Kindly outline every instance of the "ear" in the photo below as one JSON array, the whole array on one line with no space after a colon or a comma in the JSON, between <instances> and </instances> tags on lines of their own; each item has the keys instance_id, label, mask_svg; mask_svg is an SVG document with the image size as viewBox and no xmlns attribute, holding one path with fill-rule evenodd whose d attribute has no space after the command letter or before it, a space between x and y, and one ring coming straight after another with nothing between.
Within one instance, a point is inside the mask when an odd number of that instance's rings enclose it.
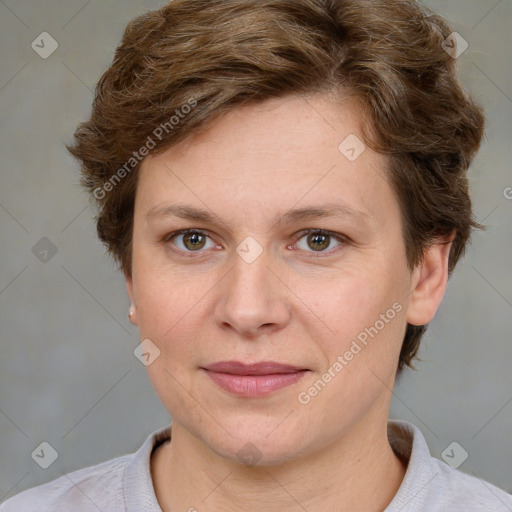
<instances>
[{"instance_id":1,"label":"ear","mask_svg":"<svg viewBox=\"0 0 512 512\"><path fill-rule=\"evenodd\" d=\"M133 284L133 280L132 276L125 275L125 280L127 292L129 297L131 301L130 311L128 316L129 320L133 325L138 326L137 314L136 305L134 297Z\"/></svg>"},{"instance_id":2,"label":"ear","mask_svg":"<svg viewBox=\"0 0 512 512\"><path fill-rule=\"evenodd\" d=\"M448 278L448 270L449 256L454 234L454 233L448 237L444 237L436 240L425 252L422 260L414 270L412 274L412 286L411 297L407 313L407 323L418 326L428 324L433 318L443 298L446 289Z\"/></svg>"}]
</instances>

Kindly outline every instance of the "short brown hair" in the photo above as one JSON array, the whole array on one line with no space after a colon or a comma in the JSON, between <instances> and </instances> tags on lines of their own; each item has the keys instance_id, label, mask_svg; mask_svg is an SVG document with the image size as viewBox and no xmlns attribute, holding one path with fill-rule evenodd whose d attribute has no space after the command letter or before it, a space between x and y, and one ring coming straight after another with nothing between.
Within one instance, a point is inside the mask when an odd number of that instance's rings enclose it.
<instances>
[{"instance_id":1,"label":"short brown hair","mask_svg":"<svg viewBox=\"0 0 512 512\"><path fill-rule=\"evenodd\" d=\"M404 240L410 268L420 262L425 249L438 237L455 233L449 259L450 273L464 250L472 228L479 226L472 217L466 172L479 145L484 123L482 111L462 89L455 75L455 60L444 48L452 30L441 17L427 11L413 0L174 0L161 9L145 13L129 22L112 64L98 82L90 119L77 127L73 144L66 147L82 164L82 182L95 197L99 208L97 232L126 275L131 275L131 245L134 202L139 164L149 149L156 155L189 135L205 129L217 117L244 104L292 94L335 92L356 97L364 109L368 122L364 137L366 145L388 156L390 182L396 193L402 211ZM426 326L408 325L397 367L411 366Z\"/></svg>"}]
</instances>

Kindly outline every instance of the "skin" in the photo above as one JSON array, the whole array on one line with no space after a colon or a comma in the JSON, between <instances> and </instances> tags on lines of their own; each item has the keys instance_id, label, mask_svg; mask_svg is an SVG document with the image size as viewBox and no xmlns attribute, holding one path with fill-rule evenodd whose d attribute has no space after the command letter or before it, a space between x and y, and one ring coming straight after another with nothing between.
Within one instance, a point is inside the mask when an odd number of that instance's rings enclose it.
<instances>
[{"instance_id":1,"label":"skin","mask_svg":"<svg viewBox=\"0 0 512 512\"><path fill-rule=\"evenodd\" d=\"M407 265L398 201L386 178L386 159L368 148L352 163L337 148L349 134L360 134L360 112L353 102L316 94L306 99L293 96L241 107L216 121L207 131L189 138L158 155L149 155L142 163L135 203L132 275L127 277L127 287L133 306L132 322L140 328L140 339L150 339L160 350L160 356L147 368L152 384L172 418L172 440L154 452L151 463L155 492L163 510L244 511L381 511L393 500L406 470L389 445L386 428L398 357L407 322L420 325L431 321L445 291L450 244L434 243L413 271ZM219 388L200 368L223 359L253 362L272 360L309 369L298 382L262 398L239 398ZM298 400L299 393L306 391L349 349L353 340L397 303L403 308L305 405ZM275 222L275 217L293 208L320 207L340 203L358 213ZM219 217L211 221L182 219L161 210L176 203L202 209ZM254 237L263 252L249 264L235 250L248 237ZM190 227L208 235L199 250L184 236L172 237L173 232ZM307 229L323 229L346 237L340 242L333 237L308 243ZM257 448L254 465L245 465L236 454L249 442Z\"/></svg>"}]
</instances>

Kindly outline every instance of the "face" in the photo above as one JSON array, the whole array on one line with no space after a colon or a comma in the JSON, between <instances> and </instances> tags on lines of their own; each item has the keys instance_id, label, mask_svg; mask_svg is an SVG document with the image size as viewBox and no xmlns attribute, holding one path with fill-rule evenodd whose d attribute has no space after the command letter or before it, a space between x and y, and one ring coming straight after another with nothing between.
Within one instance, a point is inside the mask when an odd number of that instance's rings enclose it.
<instances>
[{"instance_id":1,"label":"face","mask_svg":"<svg viewBox=\"0 0 512 512\"><path fill-rule=\"evenodd\" d=\"M357 158L360 111L349 102L314 95L307 100L293 96L240 108L217 121L210 129L143 161L135 202L132 275L127 282L142 340L149 339L161 353L147 368L155 390L172 417L174 425L187 431L198 443L233 461L249 450L249 456L269 464L312 454L387 417L390 395L409 310L415 275L407 267L399 205L386 176L386 159L367 148Z\"/></svg>"}]
</instances>

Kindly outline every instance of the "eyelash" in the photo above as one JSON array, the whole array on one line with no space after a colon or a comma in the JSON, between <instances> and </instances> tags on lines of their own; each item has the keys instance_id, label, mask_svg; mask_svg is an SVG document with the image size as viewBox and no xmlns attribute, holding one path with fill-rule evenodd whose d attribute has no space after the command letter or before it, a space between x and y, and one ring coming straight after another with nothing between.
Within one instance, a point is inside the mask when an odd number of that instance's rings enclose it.
<instances>
[{"instance_id":1,"label":"eyelash","mask_svg":"<svg viewBox=\"0 0 512 512\"><path fill-rule=\"evenodd\" d=\"M322 251L304 251L312 254L310 257L319 258L329 256L341 249L351 241L346 236L333 232L321 229L306 229L299 233L293 245L295 245L303 238L313 234L327 236L336 240L341 245L335 248ZM206 251L201 249L194 251L184 251L175 247L172 243L173 239L180 236L190 234L197 234L211 238L204 230L190 228L170 233L163 238L163 243L169 243L173 246L172 250L188 258L194 258L199 256L194 254L195 253L199 254Z\"/></svg>"}]
</instances>

